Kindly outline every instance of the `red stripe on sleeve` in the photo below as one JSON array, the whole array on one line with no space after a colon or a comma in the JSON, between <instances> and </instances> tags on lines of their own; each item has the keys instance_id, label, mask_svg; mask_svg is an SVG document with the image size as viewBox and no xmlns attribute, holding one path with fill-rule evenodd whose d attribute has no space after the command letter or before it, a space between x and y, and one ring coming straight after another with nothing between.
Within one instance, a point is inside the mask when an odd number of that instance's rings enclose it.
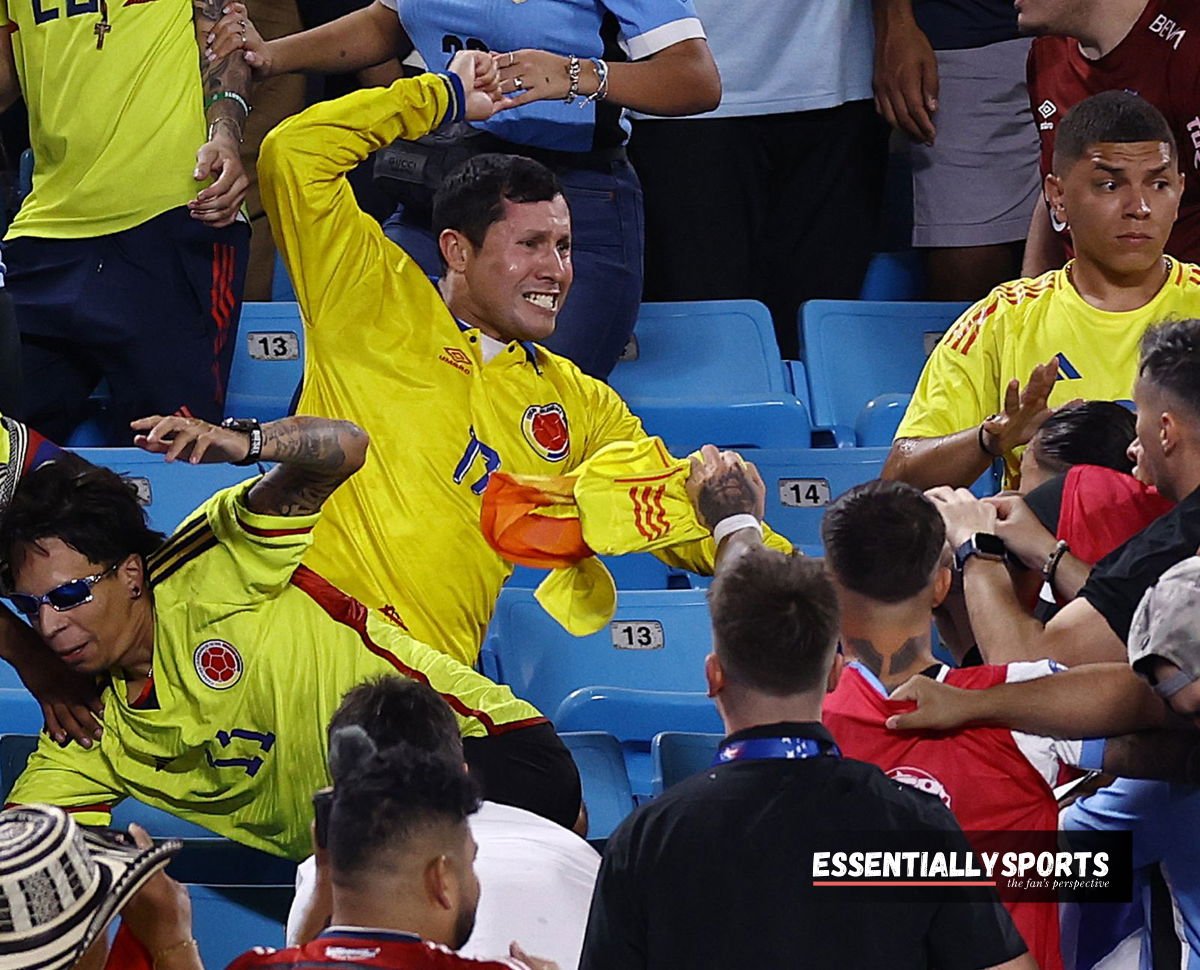
<instances>
[{"instance_id":1,"label":"red stripe on sleeve","mask_svg":"<svg viewBox=\"0 0 1200 970\"><path fill-rule=\"evenodd\" d=\"M334 620L354 630L369 651L389 663L402 675L431 687L428 676L423 672L406 664L399 658L373 641L367 629L368 610L362 603L333 585L306 566L300 565L291 578L291 584L305 592ZM501 734L515 729L547 722L545 716L499 725L485 712L471 708L460 698L455 695L438 691L439 695L460 715L478 720L489 735Z\"/></svg>"}]
</instances>

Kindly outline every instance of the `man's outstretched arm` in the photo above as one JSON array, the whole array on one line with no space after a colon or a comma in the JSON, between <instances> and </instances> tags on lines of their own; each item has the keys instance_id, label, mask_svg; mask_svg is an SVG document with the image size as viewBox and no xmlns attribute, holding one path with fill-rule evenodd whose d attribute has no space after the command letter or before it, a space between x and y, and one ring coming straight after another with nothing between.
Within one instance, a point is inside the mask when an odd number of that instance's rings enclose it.
<instances>
[{"instance_id":1,"label":"man's outstretched arm","mask_svg":"<svg viewBox=\"0 0 1200 970\"><path fill-rule=\"evenodd\" d=\"M365 463L369 439L365 431L350 422L324 418L295 416L262 425L260 453L252 455L253 434L216 426L195 418L154 416L137 420L131 425L137 433L134 444L148 451L165 455L166 461L185 460L193 463L242 462L249 458L275 464L250 490L246 499L249 510L260 514L288 516L308 515L317 512L329 496Z\"/></svg>"},{"instance_id":2,"label":"man's outstretched arm","mask_svg":"<svg viewBox=\"0 0 1200 970\"><path fill-rule=\"evenodd\" d=\"M891 695L893 701L915 701L917 710L888 717L887 728L894 730L951 730L968 724L1005 727L1031 734L1060 738L1109 737L1169 726L1174 719L1163 701L1124 663L1092 664L1034 680L999 685L981 690L967 690L939 683L927 677L914 677Z\"/></svg>"}]
</instances>

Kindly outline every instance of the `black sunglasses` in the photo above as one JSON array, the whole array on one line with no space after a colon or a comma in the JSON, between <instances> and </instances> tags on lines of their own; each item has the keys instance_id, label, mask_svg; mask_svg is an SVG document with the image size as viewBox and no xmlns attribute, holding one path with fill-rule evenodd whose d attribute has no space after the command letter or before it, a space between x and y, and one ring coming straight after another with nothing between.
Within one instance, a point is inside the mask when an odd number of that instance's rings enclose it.
<instances>
[{"instance_id":1,"label":"black sunglasses","mask_svg":"<svg viewBox=\"0 0 1200 970\"><path fill-rule=\"evenodd\" d=\"M115 563L101 573L69 581L50 590L41 596L19 593L9 593L4 595L19 612L32 619L38 615L42 604L48 604L57 612L63 612L92 601L93 597L92 588L105 577L115 572L120 563Z\"/></svg>"}]
</instances>

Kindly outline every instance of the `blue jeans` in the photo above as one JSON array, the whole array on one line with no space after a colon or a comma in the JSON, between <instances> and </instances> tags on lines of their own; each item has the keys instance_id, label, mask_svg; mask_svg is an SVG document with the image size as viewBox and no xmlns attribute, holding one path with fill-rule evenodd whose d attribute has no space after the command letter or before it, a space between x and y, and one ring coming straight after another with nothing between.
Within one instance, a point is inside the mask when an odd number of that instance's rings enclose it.
<instances>
[{"instance_id":1,"label":"blue jeans","mask_svg":"<svg viewBox=\"0 0 1200 970\"><path fill-rule=\"evenodd\" d=\"M611 172L577 169L557 172L572 216L572 253L575 275L568 299L558 317L555 333L544 342L547 348L572 360L585 372L600 379L606 379L634 329L642 293L644 234L642 194L639 179L628 161L611 162ZM437 245L430 228L407 220L402 206L384 224L385 235L404 249L431 277L442 274Z\"/></svg>"}]
</instances>

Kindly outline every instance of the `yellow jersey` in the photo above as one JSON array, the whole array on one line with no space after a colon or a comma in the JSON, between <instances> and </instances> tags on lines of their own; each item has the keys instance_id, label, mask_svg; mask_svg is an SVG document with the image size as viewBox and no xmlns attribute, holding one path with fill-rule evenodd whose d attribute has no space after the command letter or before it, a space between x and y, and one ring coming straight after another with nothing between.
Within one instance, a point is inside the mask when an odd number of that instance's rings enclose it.
<instances>
[{"instance_id":1,"label":"yellow jersey","mask_svg":"<svg viewBox=\"0 0 1200 970\"><path fill-rule=\"evenodd\" d=\"M326 727L346 690L375 676L398 673L428 683L449 702L464 736L481 737L545 721L533 707L469 668L415 640L389 618L368 609L300 564L319 516L270 517L249 511L243 499L251 481L213 495L147 562L154 601L153 685L131 704L125 682L115 673L104 690L103 738L89 750L74 744L61 748L44 735L9 797L12 803L50 803L76 811L81 821L106 824L112 804L129 795L255 848L298 859L310 853L311 794L328 783Z\"/></svg>"},{"instance_id":2,"label":"yellow jersey","mask_svg":"<svg viewBox=\"0 0 1200 970\"><path fill-rule=\"evenodd\" d=\"M359 209L345 174L375 150L399 138L417 139L455 113L454 89L442 75L427 74L316 105L280 124L263 142L258 168L263 201L297 294L306 332L305 369L298 413L350 419L370 433L372 445L366 466L330 498L306 563L370 606L393 608L414 636L469 664L475 661L498 594L513 567L488 546L480 526L482 496L492 472L549 476L567 474L608 443L646 438L641 424L615 392L568 361L532 343L511 342L485 363L481 331L459 325L419 265L385 236L377 222ZM702 573L713 570L712 538L664 552L662 558Z\"/></svg>"},{"instance_id":3,"label":"yellow jersey","mask_svg":"<svg viewBox=\"0 0 1200 970\"><path fill-rule=\"evenodd\" d=\"M0 0L0 25L11 25L14 57L29 115L30 136L35 162L32 192L24 201L5 238L32 236L55 238L87 238L129 229L193 198L200 187L192 178L198 148L206 141L199 53L194 30L192 4L186 0L31 0L12 6L8 0Z\"/></svg>"},{"instance_id":4,"label":"yellow jersey","mask_svg":"<svg viewBox=\"0 0 1200 970\"><path fill-rule=\"evenodd\" d=\"M1069 281L1069 265L1034 279L1023 279L1001 285L966 311L947 332L929 357L895 438L930 438L946 436L980 424L986 417L1003 410L1006 387L1014 377L1024 387L1034 368L1058 354L1060 372L1048 402L1052 408L1076 399L1130 401L1136 376L1140 340L1148 325L1171 318L1200 316L1200 267L1170 259L1168 278L1155 297L1137 311L1111 312L1091 307ZM1010 481L1019 466L1019 455L1007 455L1006 460Z\"/></svg>"}]
</instances>

